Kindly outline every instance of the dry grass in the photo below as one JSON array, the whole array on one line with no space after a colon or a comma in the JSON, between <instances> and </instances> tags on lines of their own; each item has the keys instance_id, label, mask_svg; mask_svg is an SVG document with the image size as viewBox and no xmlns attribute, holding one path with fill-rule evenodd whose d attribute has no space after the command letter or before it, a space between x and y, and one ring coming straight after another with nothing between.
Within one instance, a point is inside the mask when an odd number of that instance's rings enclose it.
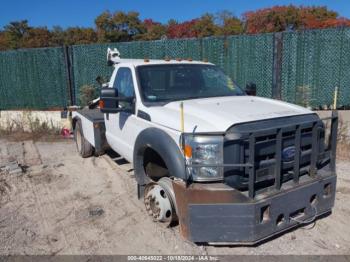
<instances>
[{"instance_id":1,"label":"dry grass","mask_svg":"<svg viewBox=\"0 0 350 262\"><path fill-rule=\"evenodd\" d=\"M337 152L337 158L341 160L350 160L350 145L348 144L343 144L339 143L338 145Z\"/></svg>"},{"instance_id":2,"label":"dry grass","mask_svg":"<svg viewBox=\"0 0 350 262\"><path fill-rule=\"evenodd\" d=\"M350 146L349 127L350 129L349 124L347 124L341 119L339 119L338 133L337 154L337 158L345 160L346 159L350 159Z\"/></svg>"},{"instance_id":3,"label":"dry grass","mask_svg":"<svg viewBox=\"0 0 350 262\"><path fill-rule=\"evenodd\" d=\"M30 140L37 141L52 142L56 142L62 140L66 140L66 138L64 138L59 134L61 133L55 133L35 132L30 132L18 131L11 133L0 132L0 137L6 139L6 140L15 142L16 141L23 141Z\"/></svg>"},{"instance_id":4,"label":"dry grass","mask_svg":"<svg viewBox=\"0 0 350 262\"><path fill-rule=\"evenodd\" d=\"M94 86L90 85L85 85L80 88L80 97L79 95L80 105L83 106L87 106L89 101L90 101L98 97L98 93L96 88Z\"/></svg>"},{"instance_id":5,"label":"dry grass","mask_svg":"<svg viewBox=\"0 0 350 262\"><path fill-rule=\"evenodd\" d=\"M11 141L17 141L32 140L36 141L40 140L47 141L55 141L61 138L60 132L61 132L60 128L54 126L53 122L41 122L38 118L34 118L29 114L26 116L29 124L29 129L24 127L23 121L18 120L14 119L8 119L5 127L0 126L0 137L5 138Z\"/></svg>"},{"instance_id":6,"label":"dry grass","mask_svg":"<svg viewBox=\"0 0 350 262\"><path fill-rule=\"evenodd\" d=\"M349 160L350 158L350 122L344 121L339 115L338 122L337 143L337 158L341 160ZM330 134L330 129L331 121L329 120L324 121L324 122L326 130L326 143L328 147L328 138Z\"/></svg>"}]
</instances>

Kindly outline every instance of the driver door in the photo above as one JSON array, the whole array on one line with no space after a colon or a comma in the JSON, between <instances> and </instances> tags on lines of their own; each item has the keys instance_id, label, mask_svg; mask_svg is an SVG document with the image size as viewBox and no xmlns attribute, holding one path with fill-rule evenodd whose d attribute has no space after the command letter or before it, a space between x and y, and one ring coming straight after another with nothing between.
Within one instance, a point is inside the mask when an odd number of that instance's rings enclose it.
<instances>
[{"instance_id":1,"label":"driver door","mask_svg":"<svg viewBox=\"0 0 350 262\"><path fill-rule=\"evenodd\" d=\"M112 149L118 153L129 161L132 161L133 152L133 148L136 137L135 130L136 123L135 108L135 102L131 103L125 102L119 102L119 106L128 110L118 113L113 113L105 114L106 136L108 142ZM117 89L118 95L120 97L135 97L134 87L134 83L131 69L128 67L120 67L116 69L116 77L110 83L110 87Z\"/></svg>"}]
</instances>

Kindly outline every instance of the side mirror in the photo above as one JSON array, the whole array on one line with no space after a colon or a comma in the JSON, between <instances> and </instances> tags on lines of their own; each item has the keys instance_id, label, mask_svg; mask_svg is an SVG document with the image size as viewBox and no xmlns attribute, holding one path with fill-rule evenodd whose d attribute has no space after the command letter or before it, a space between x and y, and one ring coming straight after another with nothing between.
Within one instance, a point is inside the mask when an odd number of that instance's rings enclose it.
<instances>
[{"instance_id":1,"label":"side mirror","mask_svg":"<svg viewBox=\"0 0 350 262\"><path fill-rule=\"evenodd\" d=\"M118 97L117 90L114 88L101 88L100 92L100 96L99 105L101 112L106 113L117 113L116 109L117 110L119 106L118 100L115 99Z\"/></svg>"},{"instance_id":2,"label":"side mirror","mask_svg":"<svg viewBox=\"0 0 350 262\"><path fill-rule=\"evenodd\" d=\"M134 98L130 97L131 98L127 97L127 98L123 97L119 97L118 94L117 90L115 88L111 88L107 87L109 88L101 88L100 93L100 95L99 106L102 113L116 113L124 111L128 111L128 109L120 107L119 108L119 103L120 101L125 102L132 103Z\"/></svg>"},{"instance_id":3,"label":"side mirror","mask_svg":"<svg viewBox=\"0 0 350 262\"><path fill-rule=\"evenodd\" d=\"M256 96L256 84L251 82L249 83L247 83L245 91L248 94L246 95L252 96Z\"/></svg>"}]
</instances>

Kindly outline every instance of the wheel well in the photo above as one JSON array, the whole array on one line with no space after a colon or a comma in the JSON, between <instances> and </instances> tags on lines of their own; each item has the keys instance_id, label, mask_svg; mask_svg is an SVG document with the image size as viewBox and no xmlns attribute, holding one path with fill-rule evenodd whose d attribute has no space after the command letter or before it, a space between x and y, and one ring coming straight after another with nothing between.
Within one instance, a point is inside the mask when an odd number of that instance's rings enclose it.
<instances>
[{"instance_id":1,"label":"wheel well","mask_svg":"<svg viewBox=\"0 0 350 262\"><path fill-rule=\"evenodd\" d=\"M76 124L80 119L77 117L76 117L72 119L72 126L73 130L75 130Z\"/></svg>"},{"instance_id":2,"label":"wheel well","mask_svg":"<svg viewBox=\"0 0 350 262\"><path fill-rule=\"evenodd\" d=\"M146 174L150 179L154 181L158 181L161 177L169 176L169 172L167 167L165 163L160 154L153 149L149 147L147 147L144 152L143 159L143 167Z\"/></svg>"}]
</instances>

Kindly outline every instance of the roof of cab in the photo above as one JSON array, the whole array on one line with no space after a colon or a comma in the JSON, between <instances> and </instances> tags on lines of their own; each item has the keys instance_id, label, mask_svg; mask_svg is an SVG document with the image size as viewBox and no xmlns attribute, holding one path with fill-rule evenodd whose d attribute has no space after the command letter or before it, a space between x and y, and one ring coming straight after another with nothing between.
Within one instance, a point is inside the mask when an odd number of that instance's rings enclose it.
<instances>
[{"instance_id":1,"label":"roof of cab","mask_svg":"<svg viewBox=\"0 0 350 262\"><path fill-rule=\"evenodd\" d=\"M107 51L107 58L108 64L116 66L118 66L121 64L125 65L127 64L130 66L134 66L134 67L146 65L153 65L174 64L209 64L214 65L206 61L194 61L190 58L185 59L177 58L175 59L165 58L162 60L155 60L146 58L142 59L128 59L122 58L121 59L119 50L116 48L111 49L108 46Z\"/></svg>"},{"instance_id":2,"label":"roof of cab","mask_svg":"<svg viewBox=\"0 0 350 262\"><path fill-rule=\"evenodd\" d=\"M120 61L119 62L115 64L115 66L126 65L130 65L135 67L139 66L148 65L155 65L174 64L195 64L214 65L211 63L202 61L182 60L157 60L151 59L153 60L145 59L120 59Z\"/></svg>"}]
</instances>

